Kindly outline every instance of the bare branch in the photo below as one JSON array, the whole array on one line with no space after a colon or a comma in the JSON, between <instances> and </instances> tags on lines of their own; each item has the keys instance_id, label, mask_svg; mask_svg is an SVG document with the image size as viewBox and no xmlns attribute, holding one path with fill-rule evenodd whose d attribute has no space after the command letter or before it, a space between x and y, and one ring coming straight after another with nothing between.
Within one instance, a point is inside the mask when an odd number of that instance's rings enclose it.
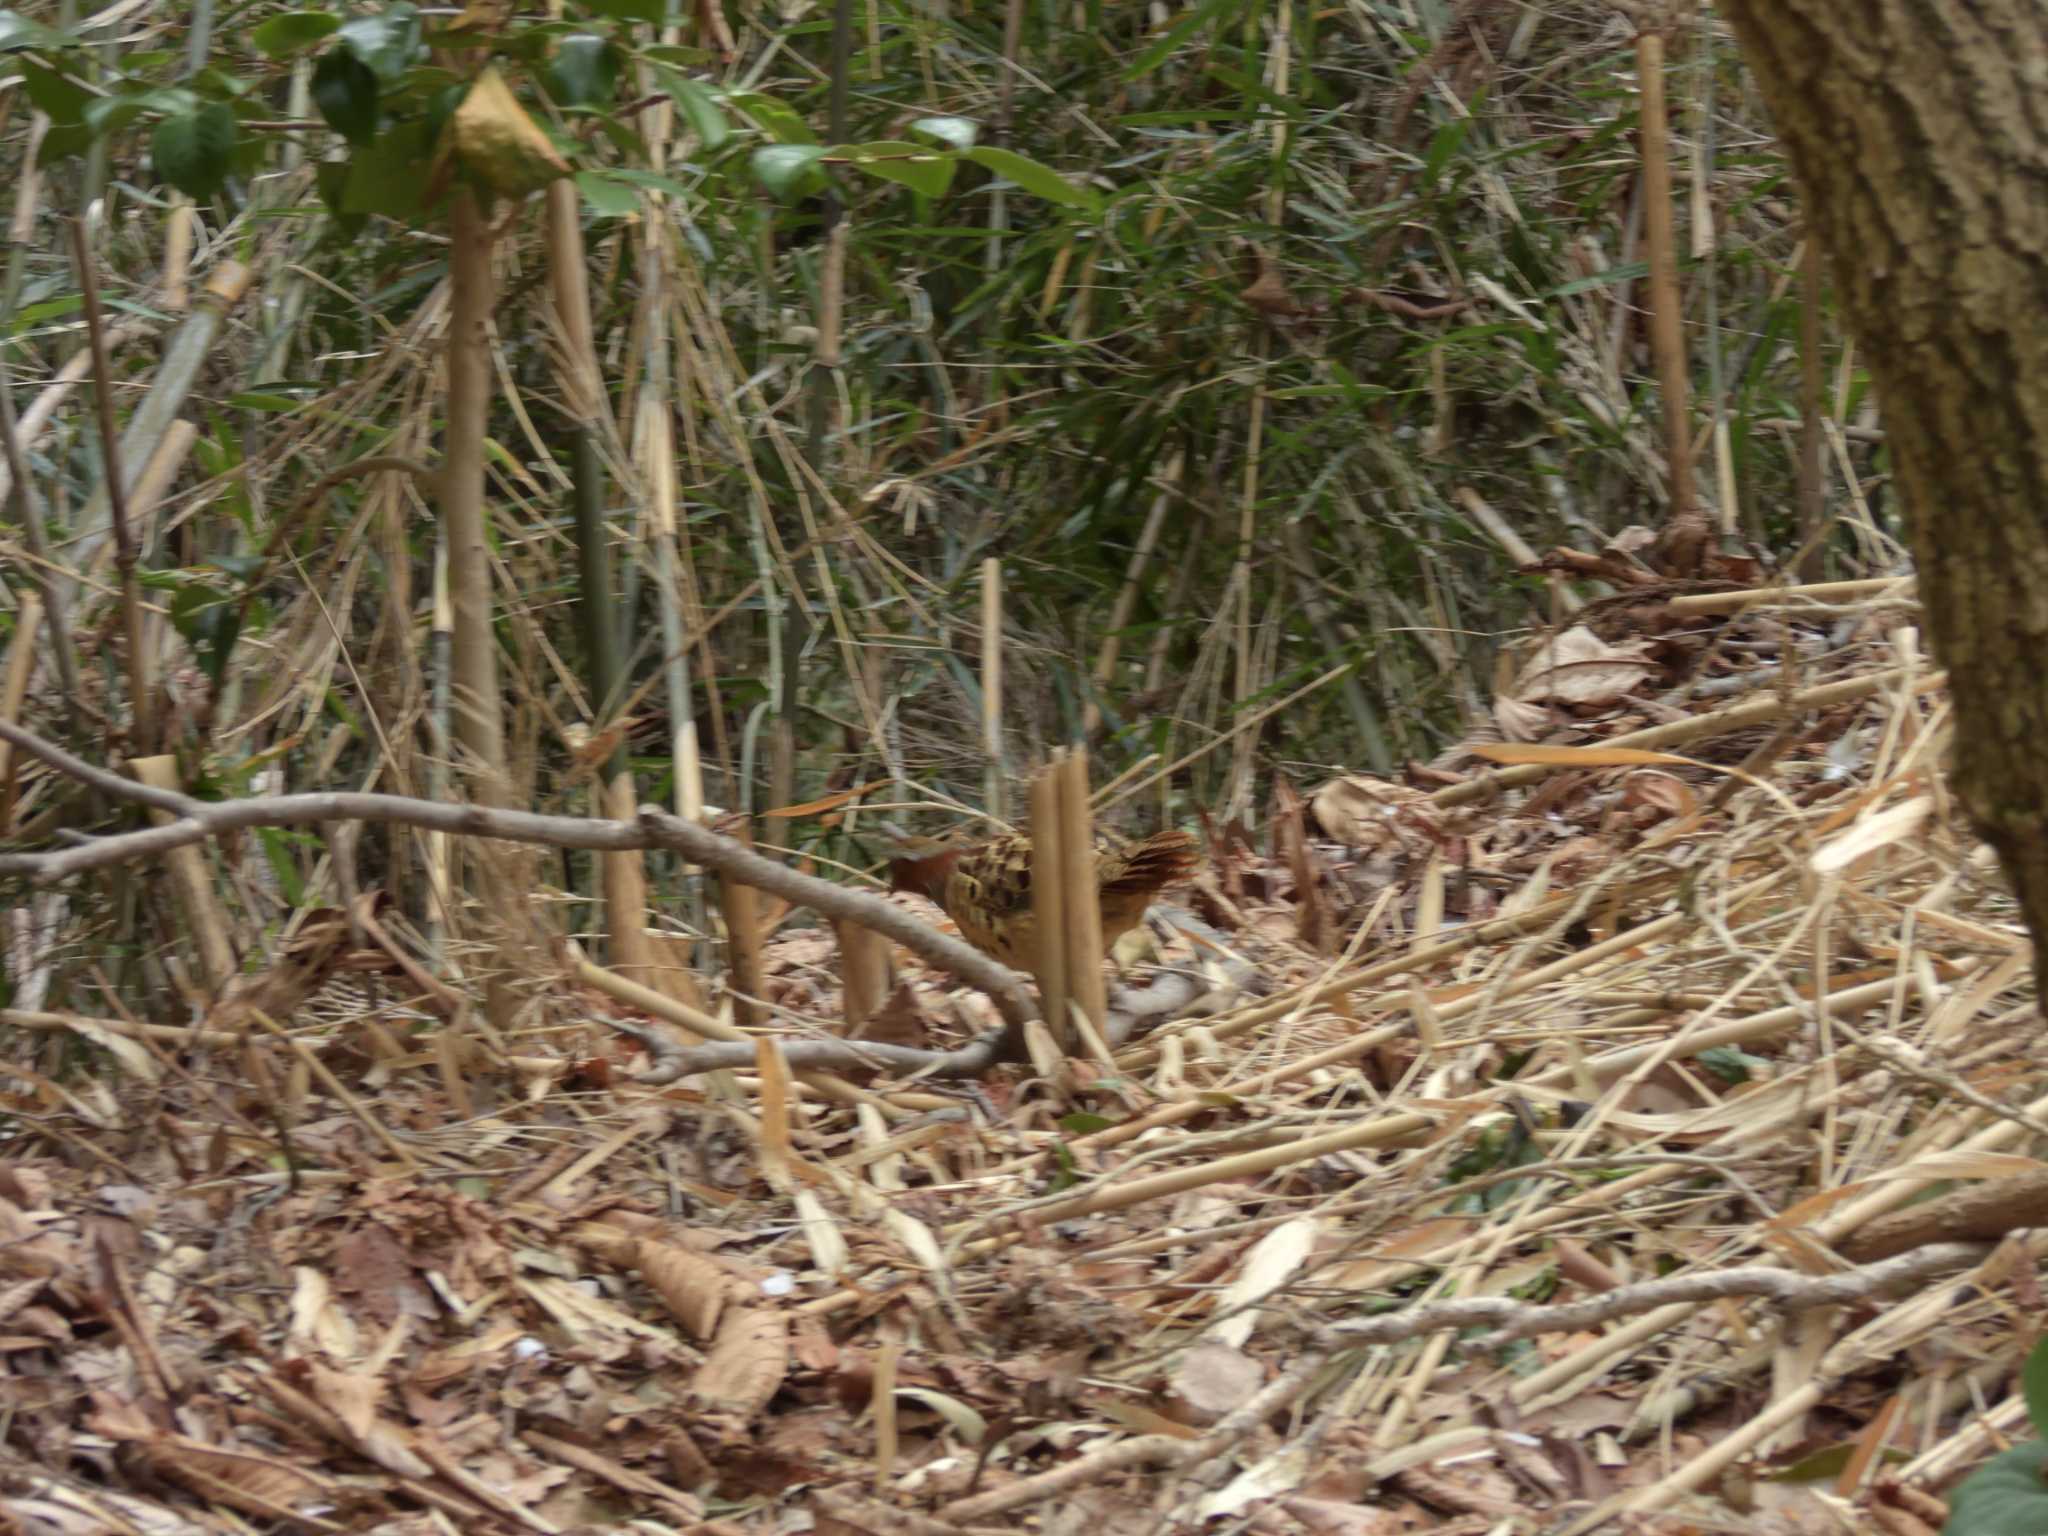
<instances>
[{"instance_id":1,"label":"bare branch","mask_svg":"<svg viewBox=\"0 0 2048 1536\"><path fill-rule=\"evenodd\" d=\"M111 797L150 806L178 818L170 823L82 842L74 847L40 852L0 854L0 875L20 875L44 885L90 870L141 860L238 830L351 821L398 824L461 835L564 848L602 850L665 849L809 909L866 926L987 994L1008 1026L999 1060L1037 1012L1020 975L881 898L797 872L703 827L645 805L632 821L550 815L371 793L320 792L207 803L177 792L147 788L92 764L6 721L0 721L0 737L63 774L93 786Z\"/></svg>"}]
</instances>

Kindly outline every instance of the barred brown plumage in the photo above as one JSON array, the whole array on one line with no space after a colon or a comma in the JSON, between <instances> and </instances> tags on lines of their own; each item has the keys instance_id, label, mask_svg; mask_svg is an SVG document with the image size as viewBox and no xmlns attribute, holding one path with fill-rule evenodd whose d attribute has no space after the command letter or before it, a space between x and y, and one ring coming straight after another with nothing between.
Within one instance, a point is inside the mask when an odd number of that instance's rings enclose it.
<instances>
[{"instance_id":1,"label":"barred brown plumage","mask_svg":"<svg viewBox=\"0 0 2048 1536\"><path fill-rule=\"evenodd\" d=\"M1035 972L1039 959L1031 896L1032 847L1029 837L1011 834L981 843L945 847L892 860L891 889L922 894L944 908L968 943L1014 968ZM1199 864L1195 838L1185 831L1167 830L1120 849L1097 842L1095 872L1105 949L1141 922L1147 909L1163 888L1192 876Z\"/></svg>"}]
</instances>

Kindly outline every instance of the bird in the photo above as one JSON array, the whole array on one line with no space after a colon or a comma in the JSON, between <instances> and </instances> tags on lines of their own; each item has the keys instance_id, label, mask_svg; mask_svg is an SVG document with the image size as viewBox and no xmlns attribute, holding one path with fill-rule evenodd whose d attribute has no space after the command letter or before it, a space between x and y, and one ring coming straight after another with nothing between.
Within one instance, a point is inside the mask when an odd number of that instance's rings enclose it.
<instances>
[{"instance_id":1,"label":"bird","mask_svg":"<svg viewBox=\"0 0 2048 1536\"><path fill-rule=\"evenodd\" d=\"M906 842L904 854L890 861L891 889L923 895L943 908L969 944L1005 964L1030 973L1039 970L1040 953L1032 904L1032 845L1030 837L1013 833L982 842L941 845ZM1199 866L1195 837L1184 831L1167 829L1120 850L1097 840L1094 872L1100 908L1104 950L1143 920L1147 908L1165 887L1191 877Z\"/></svg>"}]
</instances>

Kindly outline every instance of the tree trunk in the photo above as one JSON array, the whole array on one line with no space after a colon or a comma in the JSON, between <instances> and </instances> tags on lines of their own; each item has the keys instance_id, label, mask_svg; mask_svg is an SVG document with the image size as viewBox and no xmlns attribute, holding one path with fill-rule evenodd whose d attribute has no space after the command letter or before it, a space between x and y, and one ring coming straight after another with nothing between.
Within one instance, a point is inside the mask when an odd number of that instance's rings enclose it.
<instances>
[{"instance_id":1,"label":"tree trunk","mask_svg":"<svg viewBox=\"0 0 2048 1536\"><path fill-rule=\"evenodd\" d=\"M1957 728L1956 789L2004 865L2038 947L2048 947L2048 667L2048 337L2039 318L2048 311L2048 119L2038 108L2042 60L2048 56L2048 17L2035 0L1720 0L1774 117L1829 264L1846 322L1868 358L1912 531L1922 597L1937 653L1949 669Z\"/></svg>"}]
</instances>

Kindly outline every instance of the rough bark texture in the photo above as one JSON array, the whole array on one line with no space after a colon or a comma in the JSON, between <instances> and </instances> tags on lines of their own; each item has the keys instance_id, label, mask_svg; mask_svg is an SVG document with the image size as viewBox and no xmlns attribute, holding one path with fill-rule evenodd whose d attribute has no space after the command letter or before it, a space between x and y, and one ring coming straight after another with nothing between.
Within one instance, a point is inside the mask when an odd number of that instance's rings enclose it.
<instances>
[{"instance_id":1,"label":"rough bark texture","mask_svg":"<svg viewBox=\"0 0 2048 1536\"><path fill-rule=\"evenodd\" d=\"M1937 652L1950 670L1957 728L1957 789L2011 878L2038 947L2048 934L2048 458L2048 126L2048 15L2035 0L1720 0L1719 9L1734 27L1794 166L1847 322L1869 361L1913 534L1921 591Z\"/></svg>"}]
</instances>

